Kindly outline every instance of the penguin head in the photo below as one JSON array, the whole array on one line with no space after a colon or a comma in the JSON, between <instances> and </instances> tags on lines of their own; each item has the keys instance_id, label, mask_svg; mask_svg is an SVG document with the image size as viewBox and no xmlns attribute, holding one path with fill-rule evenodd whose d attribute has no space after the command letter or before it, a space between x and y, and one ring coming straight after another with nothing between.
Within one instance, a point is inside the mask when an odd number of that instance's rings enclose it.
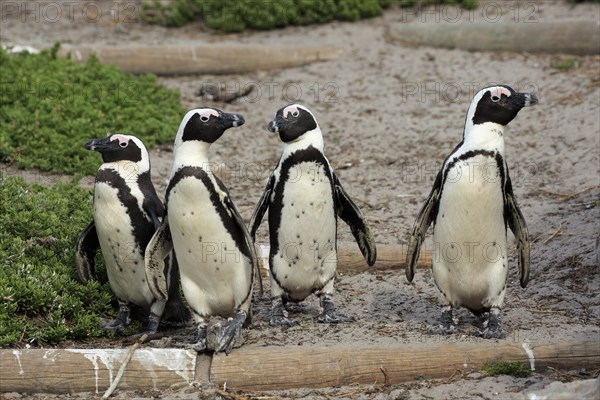
<instances>
[{"instance_id":1,"label":"penguin head","mask_svg":"<svg viewBox=\"0 0 600 400\"><path fill-rule=\"evenodd\" d=\"M519 93L514 91L510 86L503 85L484 88L475 95L468 110L466 125L468 127L483 124L489 122L505 126L515 118L518 113L522 108L535 105L538 101L537 97L532 93Z\"/></svg>"},{"instance_id":2,"label":"penguin head","mask_svg":"<svg viewBox=\"0 0 600 400\"><path fill-rule=\"evenodd\" d=\"M276 112L275 119L268 124L268 130L271 132L278 133L281 140L285 143L293 142L305 134L318 128L318 125L315 117L305 106L298 104L290 104L280 109Z\"/></svg>"},{"instance_id":3,"label":"penguin head","mask_svg":"<svg viewBox=\"0 0 600 400\"><path fill-rule=\"evenodd\" d=\"M199 108L188 111L181 122L177 134L176 143L180 143L190 141L199 141L211 144L221 137L226 130L232 127L237 127L243 125L245 121L241 114L233 114L224 112L216 108L207 108Z\"/></svg>"},{"instance_id":4,"label":"penguin head","mask_svg":"<svg viewBox=\"0 0 600 400\"><path fill-rule=\"evenodd\" d=\"M149 159L147 151L141 140L134 136L122 134L113 134L109 133L105 139L93 139L88 141L83 145L86 149L100 152L104 163L109 163L122 161L149 164Z\"/></svg>"}]
</instances>

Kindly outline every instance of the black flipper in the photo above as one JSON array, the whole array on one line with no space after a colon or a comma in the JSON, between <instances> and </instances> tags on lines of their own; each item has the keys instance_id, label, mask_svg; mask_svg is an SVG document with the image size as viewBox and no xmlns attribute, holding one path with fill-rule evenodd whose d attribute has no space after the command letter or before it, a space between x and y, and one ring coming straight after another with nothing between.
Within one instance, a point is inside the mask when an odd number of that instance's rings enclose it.
<instances>
[{"instance_id":1,"label":"black flipper","mask_svg":"<svg viewBox=\"0 0 600 400\"><path fill-rule=\"evenodd\" d=\"M375 263L377 254L375 242L371 231L364 216L358 207L344 190L336 175L332 172L334 183L336 206L337 213L340 217L350 228L352 233L355 238L362 254L370 267Z\"/></svg>"},{"instance_id":2,"label":"black flipper","mask_svg":"<svg viewBox=\"0 0 600 400\"><path fill-rule=\"evenodd\" d=\"M272 174L259 201L254 211L250 221L250 235L253 241L255 241L255 235L257 230L261 223L263 217L270 204L270 197L273 190L275 179Z\"/></svg>"},{"instance_id":3,"label":"black flipper","mask_svg":"<svg viewBox=\"0 0 600 400\"><path fill-rule=\"evenodd\" d=\"M411 283L414 277L416 264L420 253L420 248L425 238L425 235L431 223L435 221L439 207L439 203L441 190L443 170L440 170L437 176L432 189L415 222L409 241L407 251L406 268L405 272L408 280Z\"/></svg>"},{"instance_id":4,"label":"black flipper","mask_svg":"<svg viewBox=\"0 0 600 400\"><path fill-rule=\"evenodd\" d=\"M252 268L256 273L259 284L260 295L262 298L263 290L262 278L260 272L260 267L253 240L239 212L233 203L226 188L220 180L214 177L222 191L227 194L224 199L224 204L240 229L243 233L247 247L250 253Z\"/></svg>"},{"instance_id":5,"label":"black flipper","mask_svg":"<svg viewBox=\"0 0 600 400\"><path fill-rule=\"evenodd\" d=\"M174 250L173 250L165 261L166 261L167 269L165 272L168 279L167 285L168 287L168 299L164 313L164 319L171 322L178 323L183 323L187 321L191 318L191 313L184 303L180 292L181 284L177 259Z\"/></svg>"},{"instance_id":6,"label":"black flipper","mask_svg":"<svg viewBox=\"0 0 600 400\"><path fill-rule=\"evenodd\" d=\"M519 208L512 189L512 184L507 171L507 178L505 186L505 217L511 230L513 233L517 241L517 249L519 253L520 284L523 289L527 286L529 280L530 266L530 244L527 226L525 219Z\"/></svg>"},{"instance_id":7,"label":"black flipper","mask_svg":"<svg viewBox=\"0 0 600 400\"><path fill-rule=\"evenodd\" d=\"M154 234L147 246L145 252L145 268L147 280L149 287L156 299L161 300L167 299L168 295L168 287L167 278L165 275L165 259L173 248L173 244L167 216L165 215L161 225Z\"/></svg>"},{"instance_id":8,"label":"black flipper","mask_svg":"<svg viewBox=\"0 0 600 400\"><path fill-rule=\"evenodd\" d=\"M76 250L76 265L78 280L83 284L85 284L92 280L96 280L95 263L95 256L100 246L99 240L97 234L94 221L92 220L84 230L80 234L78 238Z\"/></svg>"}]
</instances>

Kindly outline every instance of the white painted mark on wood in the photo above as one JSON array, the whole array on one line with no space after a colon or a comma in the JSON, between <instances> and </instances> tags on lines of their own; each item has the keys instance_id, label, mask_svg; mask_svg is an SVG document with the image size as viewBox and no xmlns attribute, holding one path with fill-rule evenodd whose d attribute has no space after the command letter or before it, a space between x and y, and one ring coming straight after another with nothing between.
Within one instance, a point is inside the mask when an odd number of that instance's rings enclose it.
<instances>
[{"instance_id":1,"label":"white painted mark on wood","mask_svg":"<svg viewBox=\"0 0 600 400\"><path fill-rule=\"evenodd\" d=\"M96 393L99 393L99 371L100 367L98 361L99 358L109 372L109 386L113 383L114 362L119 360L124 352L125 351L117 350L108 351L104 350L72 349L68 349L68 351L81 354L92 363L94 367L95 377L95 389Z\"/></svg>"},{"instance_id":2,"label":"white painted mark on wood","mask_svg":"<svg viewBox=\"0 0 600 400\"><path fill-rule=\"evenodd\" d=\"M529 343L523 343L522 346L524 349L529 358L530 363L530 367L532 371L535 371L535 359L533 351Z\"/></svg>"},{"instance_id":3,"label":"white painted mark on wood","mask_svg":"<svg viewBox=\"0 0 600 400\"><path fill-rule=\"evenodd\" d=\"M151 349L139 349L134 358L148 370L154 371L155 367L163 368L178 375L188 383L192 382L194 377L193 373L196 361L196 353L191 351L182 351L178 349L160 349L155 348ZM156 385L153 378L154 387Z\"/></svg>"},{"instance_id":4,"label":"white painted mark on wood","mask_svg":"<svg viewBox=\"0 0 600 400\"><path fill-rule=\"evenodd\" d=\"M14 350L13 349L13 354L14 354L17 361L20 369L19 374L22 375L24 374L24 370L23 370L21 361L20 357L22 353L20 352L22 351Z\"/></svg>"}]
</instances>

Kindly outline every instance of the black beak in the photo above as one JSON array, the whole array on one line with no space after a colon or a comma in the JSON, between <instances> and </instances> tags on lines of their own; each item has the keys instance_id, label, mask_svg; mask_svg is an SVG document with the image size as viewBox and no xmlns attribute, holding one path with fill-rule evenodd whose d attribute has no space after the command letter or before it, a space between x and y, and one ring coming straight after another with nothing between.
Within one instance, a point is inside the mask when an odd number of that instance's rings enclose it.
<instances>
[{"instance_id":1,"label":"black beak","mask_svg":"<svg viewBox=\"0 0 600 400\"><path fill-rule=\"evenodd\" d=\"M106 138L102 139L93 139L89 140L84 144L84 148L88 150L97 151L101 152L109 149L114 148L116 142L111 142L109 137Z\"/></svg>"},{"instance_id":2,"label":"black beak","mask_svg":"<svg viewBox=\"0 0 600 400\"><path fill-rule=\"evenodd\" d=\"M244 117L240 114L235 114L223 113L223 118L226 122L227 127L237 127L242 126L245 122L245 121Z\"/></svg>"},{"instance_id":3,"label":"black beak","mask_svg":"<svg viewBox=\"0 0 600 400\"><path fill-rule=\"evenodd\" d=\"M267 128L270 132L277 133L285 126L286 122L280 118L273 119L275 120L270 121Z\"/></svg>"},{"instance_id":4,"label":"black beak","mask_svg":"<svg viewBox=\"0 0 600 400\"><path fill-rule=\"evenodd\" d=\"M519 108L532 106L538 103L538 99L536 95L532 93L515 93L514 95L510 96L510 100L515 106Z\"/></svg>"}]
</instances>

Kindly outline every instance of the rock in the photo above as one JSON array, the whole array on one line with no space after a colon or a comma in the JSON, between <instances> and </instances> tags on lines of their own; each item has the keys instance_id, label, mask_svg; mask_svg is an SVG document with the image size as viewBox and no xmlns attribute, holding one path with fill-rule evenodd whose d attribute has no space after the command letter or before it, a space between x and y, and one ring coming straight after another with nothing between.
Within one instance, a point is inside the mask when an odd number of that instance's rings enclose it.
<instances>
[{"instance_id":1,"label":"rock","mask_svg":"<svg viewBox=\"0 0 600 400\"><path fill-rule=\"evenodd\" d=\"M513 400L570 400L574 399L583 400L596 400L600 398L600 377L595 379L576 381L567 383L559 382L560 381L553 382L541 390L532 391L526 390L513 397Z\"/></svg>"}]
</instances>

